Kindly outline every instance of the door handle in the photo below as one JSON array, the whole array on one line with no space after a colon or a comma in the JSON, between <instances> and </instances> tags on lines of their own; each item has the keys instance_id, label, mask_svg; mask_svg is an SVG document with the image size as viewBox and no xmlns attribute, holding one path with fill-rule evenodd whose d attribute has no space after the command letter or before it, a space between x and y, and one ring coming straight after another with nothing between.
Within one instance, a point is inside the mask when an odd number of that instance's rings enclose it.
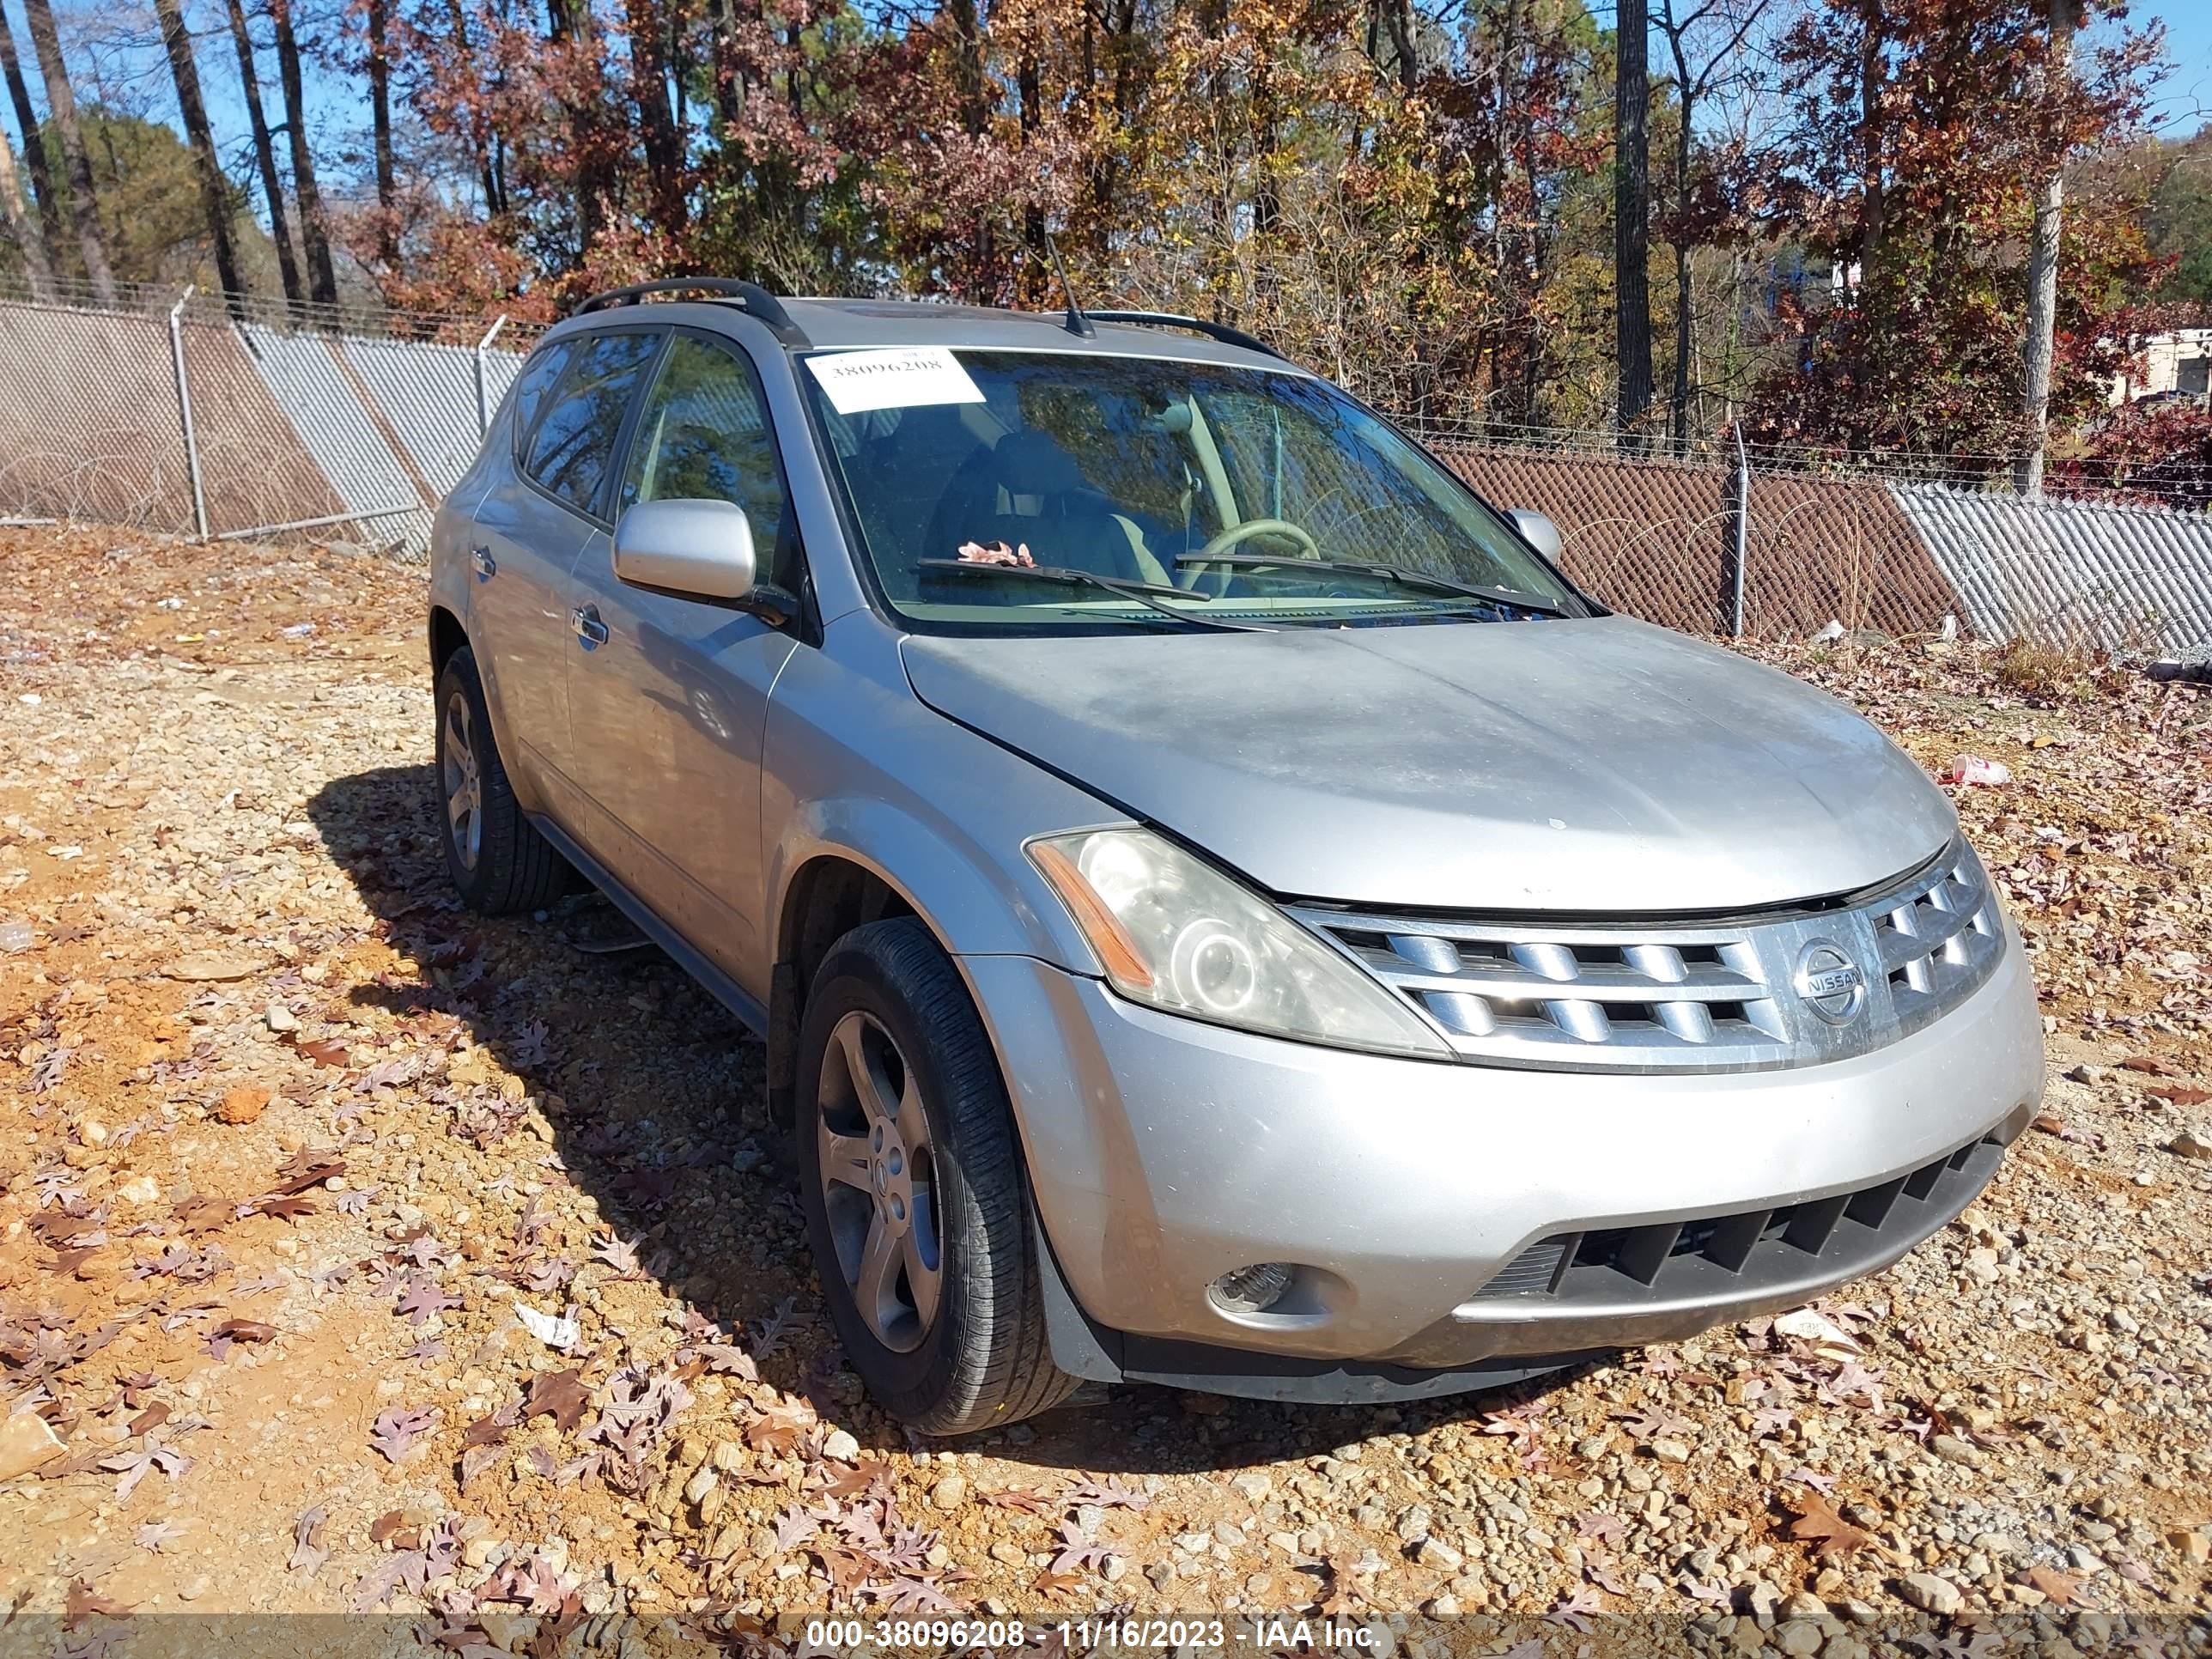
<instances>
[{"instance_id":1,"label":"door handle","mask_svg":"<svg viewBox=\"0 0 2212 1659\"><path fill-rule=\"evenodd\" d=\"M607 642L610 632L601 618L595 605L586 605L572 610L570 617L572 629L587 651Z\"/></svg>"},{"instance_id":2,"label":"door handle","mask_svg":"<svg viewBox=\"0 0 2212 1659\"><path fill-rule=\"evenodd\" d=\"M471 565L479 580L488 580L496 573L496 562L488 547L477 546L471 550Z\"/></svg>"}]
</instances>

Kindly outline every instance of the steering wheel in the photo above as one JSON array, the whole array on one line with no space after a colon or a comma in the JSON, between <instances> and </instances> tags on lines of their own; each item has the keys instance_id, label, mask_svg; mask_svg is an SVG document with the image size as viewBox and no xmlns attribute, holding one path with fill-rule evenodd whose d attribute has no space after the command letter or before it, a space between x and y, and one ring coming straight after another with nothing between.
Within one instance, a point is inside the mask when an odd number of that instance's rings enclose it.
<instances>
[{"instance_id":1,"label":"steering wheel","mask_svg":"<svg viewBox=\"0 0 2212 1659\"><path fill-rule=\"evenodd\" d=\"M1190 571L1189 587L1197 592L1201 580L1211 582L1210 591L1217 596L1225 591L1235 573L1226 568L1208 572L1198 568L1202 562L1217 558L1246 541L1261 536L1280 536L1302 547L1304 557L1320 558L1318 543L1303 526L1280 518L1261 518L1247 520L1229 527L1214 536L1191 558L1186 568Z\"/></svg>"},{"instance_id":2,"label":"steering wheel","mask_svg":"<svg viewBox=\"0 0 2212 1659\"><path fill-rule=\"evenodd\" d=\"M1278 518L1261 518L1244 521L1224 530L1208 541L1194 557L1202 561L1215 558L1247 540L1263 535L1278 535L1289 538L1302 546L1305 556L1319 559L1320 552L1317 542L1304 528L1291 521Z\"/></svg>"}]
</instances>

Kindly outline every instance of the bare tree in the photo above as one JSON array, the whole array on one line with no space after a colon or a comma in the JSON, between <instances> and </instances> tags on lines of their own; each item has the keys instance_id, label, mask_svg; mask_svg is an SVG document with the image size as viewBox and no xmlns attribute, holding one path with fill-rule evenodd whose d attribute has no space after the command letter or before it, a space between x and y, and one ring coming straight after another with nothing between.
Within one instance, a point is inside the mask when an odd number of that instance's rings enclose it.
<instances>
[{"instance_id":1,"label":"bare tree","mask_svg":"<svg viewBox=\"0 0 2212 1659\"><path fill-rule=\"evenodd\" d=\"M48 159L5 8L5 0L0 0L0 68L3 68L10 99L22 136L24 162L30 176L42 234L43 250L50 262L65 242L75 239L75 228L54 187Z\"/></svg>"},{"instance_id":2,"label":"bare tree","mask_svg":"<svg viewBox=\"0 0 2212 1659\"><path fill-rule=\"evenodd\" d=\"M242 0L227 0L228 24L237 58L258 167L268 207L282 283L289 302L297 307L305 298L270 131L262 100L254 51Z\"/></svg>"},{"instance_id":3,"label":"bare tree","mask_svg":"<svg viewBox=\"0 0 2212 1659\"><path fill-rule=\"evenodd\" d=\"M23 201L12 147L3 132L0 132L0 219L4 219L9 235L20 250L32 296L38 301L53 298L54 289L42 238Z\"/></svg>"},{"instance_id":4,"label":"bare tree","mask_svg":"<svg viewBox=\"0 0 2212 1659\"><path fill-rule=\"evenodd\" d=\"M220 285L234 313L243 313L240 298L243 292L234 240L234 209L229 184L218 161L201 90L191 39L184 19L180 0L155 0L155 12L187 141L194 165Z\"/></svg>"},{"instance_id":5,"label":"bare tree","mask_svg":"<svg viewBox=\"0 0 2212 1659\"><path fill-rule=\"evenodd\" d=\"M398 198L392 114L389 0L367 0L368 69L371 96L372 131L374 180L379 208L378 253L387 269L396 269L398 262Z\"/></svg>"},{"instance_id":6,"label":"bare tree","mask_svg":"<svg viewBox=\"0 0 2212 1659\"><path fill-rule=\"evenodd\" d=\"M337 297L335 275L306 119L302 72L289 0L270 0L269 8L273 23L296 199L312 298L321 305L336 306Z\"/></svg>"},{"instance_id":7,"label":"bare tree","mask_svg":"<svg viewBox=\"0 0 2212 1659\"><path fill-rule=\"evenodd\" d=\"M2021 494L2034 495L2041 491L2045 461L2049 402L2053 366L2058 266L2063 217L2064 151L2062 145L2036 198L2027 263L2027 301L2024 344L2022 408L2028 430L2027 450L2014 465L2015 485ZM2063 97L2070 72L2073 37L2081 21L2081 0L2049 0L2050 58L2045 98L2054 102Z\"/></svg>"},{"instance_id":8,"label":"bare tree","mask_svg":"<svg viewBox=\"0 0 2212 1659\"><path fill-rule=\"evenodd\" d=\"M1653 382L1648 268L1650 216L1648 21L1646 0L1618 0L1614 125L1615 340L1618 428L1624 435L1634 434L1652 399Z\"/></svg>"},{"instance_id":9,"label":"bare tree","mask_svg":"<svg viewBox=\"0 0 2212 1659\"><path fill-rule=\"evenodd\" d=\"M1662 0L1657 24L1667 43L1678 118L1668 191L1672 216L1678 224L1671 241L1675 269L1674 323L1675 346L1670 398L1670 435L1678 447L1687 442L1692 392L1695 295L1692 238L1686 225L1692 188L1700 106L1721 82L1747 82L1751 73L1742 54L1745 43L1768 9L1771 0L1705 0L1691 9L1678 12L1675 0ZM1692 46L1702 31L1718 36L1707 50Z\"/></svg>"},{"instance_id":10,"label":"bare tree","mask_svg":"<svg viewBox=\"0 0 2212 1659\"><path fill-rule=\"evenodd\" d=\"M51 120L64 155L78 244L87 276L97 298L112 305L116 298L115 283L100 219L94 184L50 0L24 0L27 23L46 86Z\"/></svg>"}]
</instances>

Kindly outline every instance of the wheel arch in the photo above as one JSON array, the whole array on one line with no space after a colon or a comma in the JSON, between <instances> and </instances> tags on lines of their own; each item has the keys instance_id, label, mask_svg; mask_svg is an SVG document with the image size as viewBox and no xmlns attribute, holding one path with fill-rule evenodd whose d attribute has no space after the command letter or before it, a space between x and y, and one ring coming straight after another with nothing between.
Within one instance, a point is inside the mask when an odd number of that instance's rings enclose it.
<instances>
[{"instance_id":1,"label":"wheel arch","mask_svg":"<svg viewBox=\"0 0 2212 1659\"><path fill-rule=\"evenodd\" d=\"M432 682L434 685L453 656L470 643L466 629L458 616L444 604L434 604L430 610L428 626L428 641Z\"/></svg>"},{"instance_id":2,"label":"wheel arch","mask_svg":"<svg viewBox=\"0 0 2212 1659\"><path fill-rule=\"evenodd\" d=\"M780 1122L788 1122L799 1024L812 975L831 945L851 927L885 916L912 915L923 924L975 991L962 957L968 955L1036 955L1081 970L1097 971L1070 921L1042 909L1023 886L991 874L981 856L963 853L957 830L949 834L879 798L819 803L798 813L791 835L771 860L768 1081L770 1113Z\"/></svg>"}]
</instances>

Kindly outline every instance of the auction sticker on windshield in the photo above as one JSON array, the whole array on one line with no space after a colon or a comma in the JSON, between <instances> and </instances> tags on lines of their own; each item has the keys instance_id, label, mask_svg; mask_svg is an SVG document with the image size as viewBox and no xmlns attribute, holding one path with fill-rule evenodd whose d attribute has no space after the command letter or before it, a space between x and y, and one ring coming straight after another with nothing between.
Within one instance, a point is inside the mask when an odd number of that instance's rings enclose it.
<instances>
[{"instance_id":1,"label":"auction sticker on windshield","mask_svg":"<svg viewBox=\"0 0 2212 1659\"><path fill-rule=\"evenodd\" d=\"M985 396L948 349L940 348L862 349L808 356L805 362L838 414L850 415L885 409L985 402Z\"/></svg>"}]
</instances>

